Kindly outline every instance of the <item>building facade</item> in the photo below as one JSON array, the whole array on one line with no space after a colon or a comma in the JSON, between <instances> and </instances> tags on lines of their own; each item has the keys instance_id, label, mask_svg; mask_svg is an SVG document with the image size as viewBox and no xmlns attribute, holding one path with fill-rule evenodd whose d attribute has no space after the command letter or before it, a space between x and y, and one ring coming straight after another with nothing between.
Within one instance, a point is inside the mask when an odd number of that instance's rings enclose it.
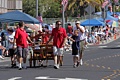
<instances>
[{"instance_id":1,"label":"building facade","mask_svg":"<svg viewBox=\"0 0 120 80\"><path fill-rule=\"evenodd\" d=\"M0 14L4 13L15 10L19 10L22 11L22 0L0 0Z\"/></svg>"}]
</instances>

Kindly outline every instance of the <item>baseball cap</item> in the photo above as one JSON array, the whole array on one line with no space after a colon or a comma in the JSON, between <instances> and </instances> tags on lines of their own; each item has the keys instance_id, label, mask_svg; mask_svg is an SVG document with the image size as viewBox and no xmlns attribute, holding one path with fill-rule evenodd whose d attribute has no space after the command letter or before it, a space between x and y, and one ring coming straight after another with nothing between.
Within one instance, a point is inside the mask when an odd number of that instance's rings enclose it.
<instances>
[{"instance_id":1,"label":"baseball cap","mask_svg":"<svg viewBox=\"0 0 120 80\"><path fill-rule=\"evenodd\" d=\"M76 21L75 23L78 24L76 23L80 24L80 21Z\"/></svg>"}]
</instances>

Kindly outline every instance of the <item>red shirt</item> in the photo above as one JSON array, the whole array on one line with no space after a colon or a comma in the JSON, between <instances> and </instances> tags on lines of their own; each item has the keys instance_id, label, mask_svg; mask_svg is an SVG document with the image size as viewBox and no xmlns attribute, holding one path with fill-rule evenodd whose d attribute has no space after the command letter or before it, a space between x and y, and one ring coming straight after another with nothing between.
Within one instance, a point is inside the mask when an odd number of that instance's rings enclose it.
<instances>
[{"instance_id":1,"label":"red shirt","mask_svg":"<svg viewBox=\"0 0 120 80\"><path fill-rule=\"evenodd\" d=\"M68 26L68 33L72 34L73 31L72 26Z\"/></svg>"},{"instance_id":2,"label":"red shirt","mask_svg":"<svg viewBox=\"0 0 120 80\"><path fill-rule=\"evenodd\" d=\"M50 35L45 33L45 34L42 35L42 40L43 38L42 42L43 41L42 43L46 43L49 39L49 37Z\"/></svg>"},{"instance_id":3,"label":"red shirt","mask_svg":"<svg viewBox=\"0 0 120 80\"><path fill-rule=\"evenodd\" d=\"M64 37L65 39L67 37L66 30L65 29L61 27L62 28L57 29L59 28L53 28L52 32L53 40L53 46L56 46L58 48L62 48L63 46L62 45L64 41Z\"/></svg>"},{"instance_id":4,"label":"red shirt","mask_svg":"<svg viewBox=\"0 0 120 80\"><path fill-rule=\"evenodd\" d=\"M26 31L19 28L18 28L15 33L16 45L24 48L28 47L27 40L28 35L27 35Z\"/></svg>"}]
</instances>

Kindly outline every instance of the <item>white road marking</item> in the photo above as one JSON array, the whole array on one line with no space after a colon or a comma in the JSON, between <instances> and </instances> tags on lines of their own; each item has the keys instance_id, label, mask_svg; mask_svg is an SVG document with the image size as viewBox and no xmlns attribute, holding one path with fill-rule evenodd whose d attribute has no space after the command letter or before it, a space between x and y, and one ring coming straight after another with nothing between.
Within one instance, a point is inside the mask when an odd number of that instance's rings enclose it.
<instances>
[{"instance_id":1,"label":"white road marking","mask_svg":"<svg viewBox=\"0 0 120 80\"><path fill-rule=\"evenodd\" d=\"M39 77L35 77L35 79L48 79L50 77L48 76L43 76Z\"/></svg>"},{"instance_id":2,"label":"white road marking","mask_svg":"<svg viewBox=\"0 0 120 80\"><path fill-rule=\"evenodd\" d=\"M87 80L89 79L84 79L72 78L51 78L48 76L44 76L40 77L35 77L35 79L42 80L40 79L45 80Z\"/></svg>"},{"instance_id":3,"label":"white road marking","mask_svg":"<svg viewBox=\"0 0 120 80\"><path fill-rule=\"evenodd\" d=\"M71 78L65 78L65 80L89 80L87 79L83 79Z\"/></svg>"},{"instance_id":4,"label":"white road marking","mask_svg":"<svg viewBox=\"0 0 120 80\"><path fill-rule=\"evenodd\" d=\"M99 46L99 48L104 48L108 46L106 46Z\"/></svg>"},{"instance_id":5,"label":"white road marking","mask_svg":"<svg viewBox=\"0 0 120 80\"><path fill-rule=\"evenodd\" d=\"M7 80L15 80L23 78L21 77L16 77L12 78Z\"/></svg>"}]
</instances>

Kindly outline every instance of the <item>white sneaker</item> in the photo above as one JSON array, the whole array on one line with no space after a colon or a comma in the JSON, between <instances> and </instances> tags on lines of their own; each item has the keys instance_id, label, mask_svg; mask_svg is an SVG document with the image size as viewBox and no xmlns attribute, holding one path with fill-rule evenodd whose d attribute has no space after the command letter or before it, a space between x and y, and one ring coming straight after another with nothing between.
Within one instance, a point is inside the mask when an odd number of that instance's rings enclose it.
<instances>
[{"instance_id":1,"label":"white sneaker","mask_svg":"<svg viewBox=\"0 0 120 80\"><path fill-rule=\"evenodd\" d=\"M59 65L56 65L55 63L54 67L55 69L59 69Z\"/></svg>"},{"instance_id":2,"label":"white sneaker","mask_svg":"<svg viewBox=\"0 0 120 80\"><path fill-rule=\"evenodd\" d=\"M83 62L81 58L80 63L80 65L83 65Z\"/></svg>"},{"instance_id":3,"label":"white sneaker","mask_svg":"<svg viewBox=\"0 0 120 80\"><path fill-rule=\"evenodd\" d=\"M4 60L3 56L0 55L0 59Z\"/></svg>"}]
</instances>

